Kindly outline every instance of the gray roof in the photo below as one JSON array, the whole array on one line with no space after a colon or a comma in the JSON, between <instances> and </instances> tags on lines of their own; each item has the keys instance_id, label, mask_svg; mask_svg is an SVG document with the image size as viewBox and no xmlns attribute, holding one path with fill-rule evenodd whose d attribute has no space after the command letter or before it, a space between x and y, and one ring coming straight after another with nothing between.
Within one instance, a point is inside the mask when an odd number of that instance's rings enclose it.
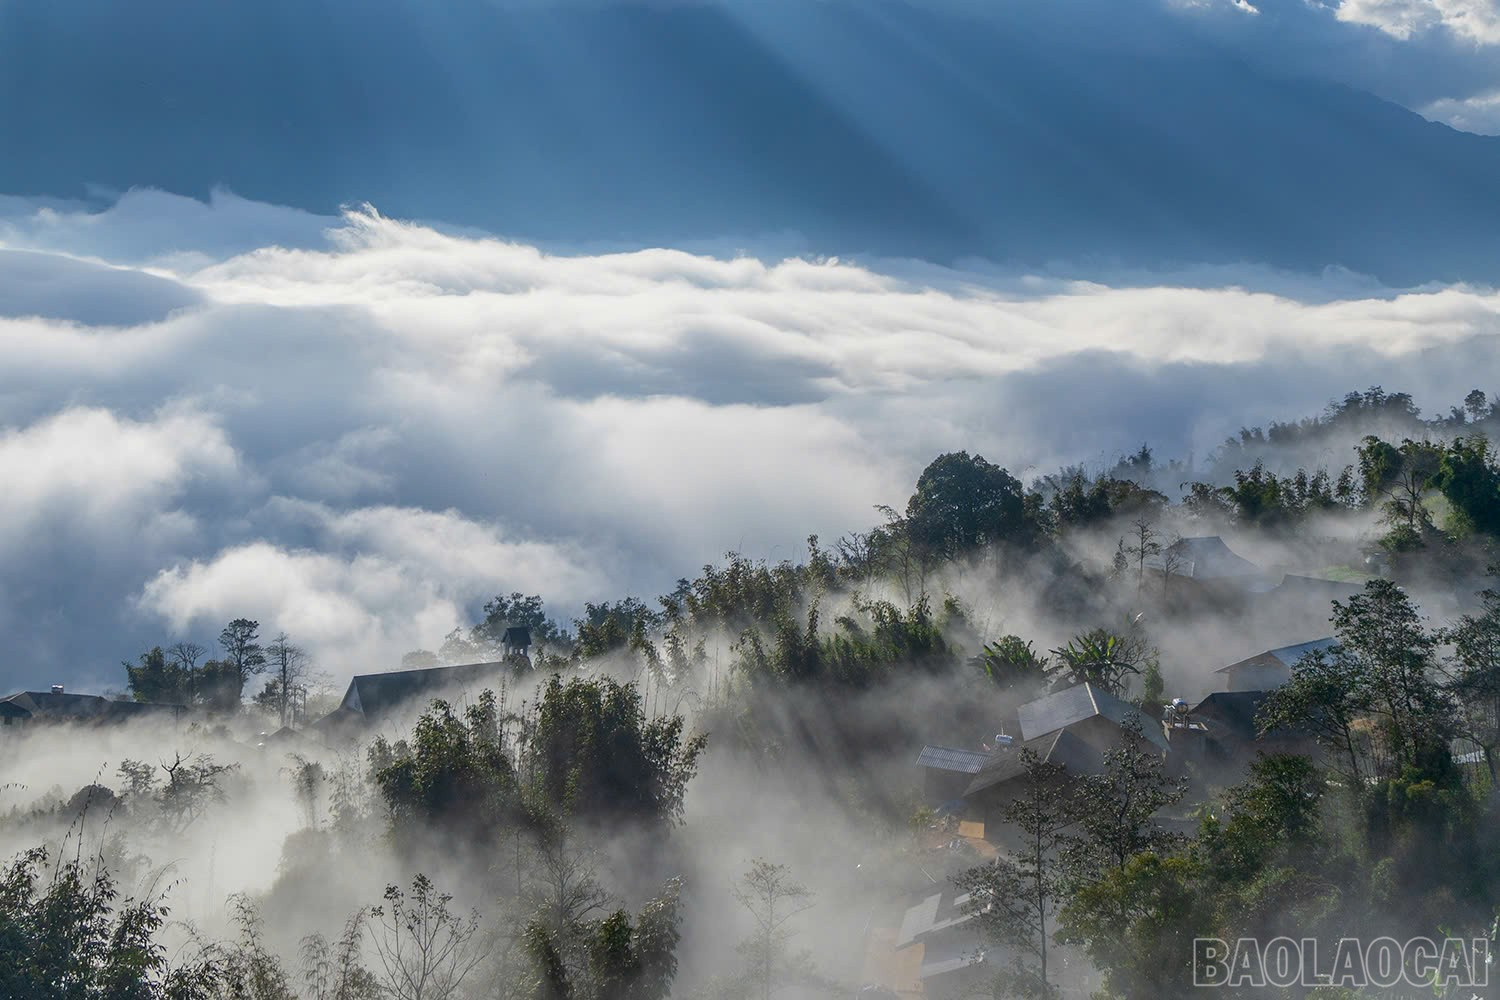
<instances>
[{"instance_id":1,"label":"gray roof","mask_svg":"<svg viewBox=\"0 0 1500 1000\"><path fill-rule=\"evenodd\" d=\"M917 757L917 764L924 767L961 773L973 774L978 772L991 755L989 752L925 745Z\"/></svg>"},{"instance_id":2,"label":"gray roof","mask_svg":"<svg viewBox=\"0 0 1500 1000\"><path fill-rule=\"evenodd\" d=\"M7 711L10 716L60 722L83 722L111 723L149 716L162 717L169 714L175 719L188 709L181 705L112 700L96 695L31 691L16 693L0 701L21 712Z\"/></svg>"},{"instance_id":3,"label":"gray roof","mask_svg":"<svg viewBox=\"0 0 1500 1000\"><path fill-rule=\"evenodd\" d=\"M339 708L317 723L321 729L326 722L332 725L340 721L372 720L420 697L432 698L449 691L494 678L511 667L503 661L488 662L360 675L353 677Z\"/></svg>"},{"instance_id":4,"label":"gray roof","mask_svg":"<svg viewBox=\"0 0 1500 1000\"><path fill-rule=\"evenodd\" d=\"M1334 637L1325 637L1309 641L1271 649L1220 668L1216 672L1224 673L1243 667L1254 665L1267 656L1289 668L1296 665L1303 656L1311 652L1327 650L1338 644Z\"/></svg>"},{"instance_id":5,"label":"gray roof","mask_svg":"<svg viewBox=\"0 0 1500 1000\"><path fill-rule=\"evenodd\" d=\"M994 755L976 775L964 792L967 796L1018 778L1026 772L1020 751L1022 747L1032 750L1041 760L1061 764L1074 774L1100 774L1103 769L1103 758L1099 751L1065 729L1060 729L1017 746L1013 746Z\"/></svg>"},{"instance_id":6,"label":"gray roof","mask_svg":"<svg viewBox=\"0 0 1500 1000\"><path fill-rule=\"evenodd\" d=\"M1173 571L1175 575L1201 580L1232 579L1258 576L1262 574L1261 568L1231 551L1219 536L1200 536L1180 539L1168 548L1179 560ZM1157 570L1164 570L1165 562L1161 555L1147 560L1146 565Z\"/></svg>"},{"instance_id":7,"label":"gray roof","mask_svg":"<svg viewBox=\"0 0 1500 1000\"><path fill-rule=\"evenodd\" d=\"M968 893L950 895L948 891L930 894L904 913L895 947L904 947L922 938L967 923L973 916L964 909L970 897Z\"/></svg>"},{"instance_id":8,"label":"gray roof","mask_svg":"<svg viewBox=\"0 0 1500 1000\"><path fill-rule=\"evenodd\" d=\"M1286 596L1332 599L1352 596L1363 591L1363 584L1298 575L1286 574L1277 586L1269 592L1272 596Z\"/></svg>"},{"instance_id":9,"label":"gray roof","mask_svg":"<svg viewBox=\"0 0 1500 1000\"><path fill-rule=\"evenodd\" d=\"M1084 683L1022 705L1017 712L1023 737L1029 741L1097 716L1101 716L1122 727L1132 714L1140 719L1145 736L1163 750L1167 749L1165 738L1157 726L1136 707L1088 683Z\"/></svg>"}]
</instances>

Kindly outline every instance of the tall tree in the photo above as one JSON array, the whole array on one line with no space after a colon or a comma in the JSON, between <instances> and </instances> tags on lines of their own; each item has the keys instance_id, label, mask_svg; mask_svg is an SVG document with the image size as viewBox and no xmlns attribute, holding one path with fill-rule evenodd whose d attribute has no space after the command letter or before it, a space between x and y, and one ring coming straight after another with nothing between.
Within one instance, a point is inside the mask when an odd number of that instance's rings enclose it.
<instances>
[{"instance_id":1,"label":"tall tree","mask_svg":"<svg viewBox=\"0 0 1500 1000\"><path fill-rule=\"evenodd\" d=\"M250 677L264 671L266 664L264 651L258 640L259 622L241 618L232 621L221 631L219 642L225 653L223 662L227 665L237 686L235 697L235 703L242 697Z\"/></svg>"},{"instance_id":2,"label":"tall tree","mask_svg":"<svg viewBox=\"0 0 1500 1000\"><path fill-rule=\"evenodd\" d=\"M1141 516L1132 521L1132 542L1124 548L1126 553L1134 558L1137 570L1137 586L1138 590L1143 586L1145 565L1147 560L1163 551L1152 521L1149 517Z\"/></svg>"},{"instance_id":3,"label":"tall tree","mask_svg":"<svg viewBox=\"0 0 1500 1000\"><path fill-rule=\"evenodd\" d=\"M1460 733L1480 748L1493 786L1497 777L1497 755L1500 751L1500 591L1489 587L1480 593L1482 605L1479 613L1462 615L1442 636L1454 649L1447 665L1447 688L1457 707ZM1500 567L1493 567L1490 574L1500 577Z\"/></svg>"},{"instance_id":4,"label":"tall tree","mask_svg":"<svg viewBox=\"0 0 1500 1000\"><path fill-rule=\"evenodd\" d=\"M1079 794L1090 806L1079 815L1079 834L1065 851L1073 879L1091 882L1111 870L1120 871L1134 855L1147 851L1166 854L1178 840L1159 823L1160 811L1179 802L1188 790L1185 782L1167 777L1162 753L1144 737L1146 720L1133 713L1122 726L1122 739L1104 754L1104 772L1079 778Z\"/></svg>"},{"instance_id":5,"label":"tall tree","mask_svg":"<svg viewBox=\"0 0 1500 1000\"><path fill-rule=\"evenodd\" d=\"M266 648L264 654L267 666L274 676L257 700L264 706L278 712L281 727L285 727L295 720L305 699L304 681L310 668L309 658L305 650L291 642L286 632L280 632Z\"/></svg>"},{"instance_id":6,"label":"tall tree","mask_svg":"<svg viewBox=\"0 0 1500 1000\"><path fill-rule=\"evenodd\" d=\"M1044 760L1028 747L1020 750L1024 773L1021 779L1022 792L1005 808L1005 821L1014 827L1016 849L955 878L957 886L970 895L969 910L984 936L1015 951L1013 967L999 973L999 984L1015 995L1026 997L1052 997L1057 993L1050 980L1049 949L1054 914L1066 891L1066 869L1063 851L1068 843L1067 828L1078 819L1080 806L1075 787L1062 764Z\"/></svg>"},{"instance_id":7,"label":"tall tree","mask_svg":"<svg viewBox=\"0 0 1500 1000\"><path fill-rule=\"evenodd\" d=\"M135 701L168 704L189 704L190 698L188 675L174 662L170 662L161 647L157 646L139 656L137 664L123 663L128 679L128 685Z\"/></svg>"},{"instance_id":8,"label":"tall tree","mask_svg":"<svg viewBox=\"0 0 1500 1000\"><path fill-rule=\"evenodd\" d=\"M1037 538L1037 524L1029 513L1022 484L1005 469L962 451L939 456L924 469L908 502L905 515L912 538L925 552L948 559L987 545L1002 544L1030 545Z\"/></svg>"},{"instance_id":9,"label":"tall tree","mask_svg":"<svg viewBox=\"0 0 1500 1000\"><path fill-rule=\"evenodd\" d=\"M807 887L793 878L788 867L756 858L732 889L734 897L753 918L753 932L738 948L748 965L747 978L759 1000L768 1000L778 988L810 977L810 960L805 953L794 953L790 947L791 934L788 924L798 915L812 907L812 893Z\"/></svg>"}]
</instances>

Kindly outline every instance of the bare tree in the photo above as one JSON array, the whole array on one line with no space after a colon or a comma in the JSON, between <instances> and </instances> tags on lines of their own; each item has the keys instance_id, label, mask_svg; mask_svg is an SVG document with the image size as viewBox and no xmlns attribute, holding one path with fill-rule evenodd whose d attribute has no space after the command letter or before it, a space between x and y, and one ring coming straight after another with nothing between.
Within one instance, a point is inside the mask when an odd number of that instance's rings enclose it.
<instances>
[{"instance_id":1,"label":"bare tree","mask_svg":"<svg viewBox=\"0 0 1500 1000\"><path fill-rule=\"evenodd\" d=\"M464 981L486 956L474 939L480 922L476 911L465 917L450 911L451 895L440 892L425 875L419 873L412 881L409 894L396 885L388 885L384 894L385 904L371 908L371 940L384 974L379 977L384 994L397 1000L445 1000L456 995Z\"/></svg>"},{"instance_id":2,"label":"bare tree","mask_svg":"<svg viewBox=\"0 0 1500 1000\"><path fill-rule=\"evenodd\" d=\"M189 641L183 641L172 645L167 652L173 663L186 673L188 681L189 700L195 702L197 697L196 682L198 661L208 652L205 646Z\"/></svg>"},{"instance_id":3,"label":"bare tree","mask_svg":"<svg viewBox=\"0 0 1500 1000\"><path fill-rule=\"evenodd\" d=\"M812 906L812 893L806 886L793 879L787 867L756 858L732 890L735 899L749 911L755 922L755 931L739 948L750 964L749 978L758 988L762 1000L769 1000L775 987L798 974L804 979L810 971L806 955L793 956L789 951L790 932L787 927L789 921Z\"/></svg>"},{"instance_id":4,"label":"bare tree","mask_svg":"<svg viewBox=\"0 0 1500 1000\"><path fill-rule=\"evenodd\" d=\"M302 682L310 670L310 661L305 651L291 642L287 633L281 631L266 649L267 658L273 677L257 700L278 712L281 726L288 726L297 716L306 692Z\"/></svg>"},{"instance_id":5,"label":"bare tree","mask_svg":"<svg viewBox=\"0 0 1500 1000\"><path fill-rule=\"evenodd\" d=\"M1157 533L1154 528L1154 522L1142 515L1132 522L1133 532L1133 541L1125 550L1129 555L1134 556L1137 563L1138 591L1143 584L1145 563L1148 558L1161 553L1162 549Z\"/></svg>"},{"instance_id":6,"label":"bare tree","mask_svg":"<svg viewBox=\"0 0 1500 1000\"><path fill-rule=\"evenodd\" d=\"M1163 596L1168 593L1172 577L1179 574L1183 568L1184 562L1180 547L1181 537L1175 534L1161 551L1161 563L1163 575Z\"/></svg>"}]
</instances>

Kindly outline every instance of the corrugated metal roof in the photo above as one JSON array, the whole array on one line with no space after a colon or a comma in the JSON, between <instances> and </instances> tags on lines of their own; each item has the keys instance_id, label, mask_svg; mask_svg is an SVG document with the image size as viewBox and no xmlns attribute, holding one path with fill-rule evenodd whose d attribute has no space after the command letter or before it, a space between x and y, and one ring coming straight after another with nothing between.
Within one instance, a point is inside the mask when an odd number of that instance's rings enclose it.
<instances>
[{"instance_id":1,"label":"corrugated metal roof","mask_svg":"<svg viewBox=\"0 0 1500 1000\"><path fill-rule=\"evenodd\" d=\"M924 745L917 759L917 764L924 767L960 773L973 774L978 772L991 755L986 752L929 745Z\"/></svg>"},{"instance_id":2,"label":"corrugated metal roof","mask_svg":"<svg viewBox=\"0 0 1500 1000\"><path fill-rule=\"evenodd\" d=\"M1306 642L1282 647L1268 651L1270 655L1289 667L1294 665L1305 655L1310 652L1327 650L1337 644L1337 640L1331 636Z\"/></svg>"},{"instance_id":3,"label":"corrugated metal roof","mask_svg":"<svg viewBox=\"0 0 1500 1000\"><path fill-rule=\"evenodd\" d=\"M1334 637L1325 637L1306 642L1270 649L1217 669L1216 672L1223 673L1253 665L1271 666L1269 664L1256 662L1270 658L1287 667L1293 666L1305 655L1310 652L1329 649L1338 644Z\"/></svg>"},{"instance_id":4,"label":"corrugated metal roof","mask_svg":"<svg viewBox=\"0 0 1500 1000\"><path fill-rule=\"evenodd\" d=\"M1020 706L1018 713L1022 735L1028 741L1073 725L1095 716L1101 716L1122 727L1130 716L1139 717L1145 737L1164 751L1167 749L1165 737L1157 726L1136 707L1088 683L1084 683Z\"/></svg>"}]
</instances>

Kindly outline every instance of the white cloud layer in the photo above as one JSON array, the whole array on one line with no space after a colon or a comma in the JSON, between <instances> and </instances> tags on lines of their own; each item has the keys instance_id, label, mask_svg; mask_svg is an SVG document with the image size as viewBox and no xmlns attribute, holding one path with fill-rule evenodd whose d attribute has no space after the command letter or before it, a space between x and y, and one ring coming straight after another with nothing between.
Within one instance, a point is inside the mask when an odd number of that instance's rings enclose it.
<instances>
[{"instance_id":1,"label":"white cloud layer","mask_svg":"<svg viewBox=\"0 0 1500 1000\"><path fill-rule=\"evenodd\" d=\"M1372 26L1396 38L1404 40L1436 28L1445 29L1462 40L1481 45L1500 45L1500 4L1493 0L1342 0L1337 9L1337 16L1341 21Z\"/></svg>"},{"instance_id":2,"label":"white cloud layer","mask_svg":"<svg viewBox=\"0 0 1500 1000\"><path fill-rule=\"evenodd\" d=\"M845 262L703 256L663 249L614 254L560 254L358 214L334 221L219 195L210 206L150 192L129 194L107 211L0 203L0 562L0 583L13 598L0 616L0 634L17 657L0 670L0 687L43 684L50 677L119 684L115 661L171 634L210 639L227 618L246 614L305 643L331 675L391 667L404 649L433 645L498 591L539 592L561 610L630 593L649 597L730 548L769 558L796 557L807 532L831 536L870 525L874 503L902 503L920 467L938 452L966 447L1029 477L1067 461L1106 461L1148 439L1166 452L1203 452L1243 423L1304 415L1339 393L1379 381L1436 408L1462 397L1478 373L1499 371L1500 294L1482 287L1382 288L1354 275L1297 276L1247 268L1090 281L896 261Z\"/></svg>"}]
</instances>

